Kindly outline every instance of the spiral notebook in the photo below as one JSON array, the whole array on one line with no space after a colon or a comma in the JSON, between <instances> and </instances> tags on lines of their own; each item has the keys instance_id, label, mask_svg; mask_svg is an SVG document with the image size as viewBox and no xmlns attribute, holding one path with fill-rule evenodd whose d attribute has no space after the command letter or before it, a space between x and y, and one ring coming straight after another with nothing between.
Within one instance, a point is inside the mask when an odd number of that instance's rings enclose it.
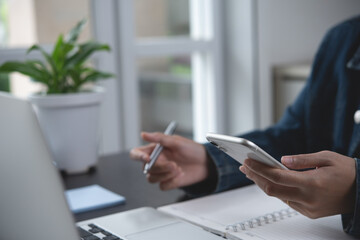
<instances>
[{"instance_id":1,"label":"spiral notebook","mask_svg":"<svg viewBox=\"0 0 360 240\"><path fill-rule=\"evenodd\" d=\"M199 226L209 231L229 239L275 240L296 239L354 239L343 232L340 215L322 218L313 220L302 215L290 208L284 203L276 198L270 197L264 194L257 186L253 185L192 200L169 205L158 208L158 210L178 217Z\"/></svg>"}]
</instances>

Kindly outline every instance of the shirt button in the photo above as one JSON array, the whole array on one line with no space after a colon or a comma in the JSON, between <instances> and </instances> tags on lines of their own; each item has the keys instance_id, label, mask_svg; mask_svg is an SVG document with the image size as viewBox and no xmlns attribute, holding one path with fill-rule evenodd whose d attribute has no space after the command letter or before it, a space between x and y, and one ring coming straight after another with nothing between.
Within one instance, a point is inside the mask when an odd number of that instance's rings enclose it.
<instances>
[{"instance_id":1,"label":"shirt button","mask_svg":"<svg viewBox=\"0 0 360 240\"><path fill-rule=\"evenodd\" d=\"M360 110L357 110L354 115L354 121L357 125L358 124L360 123Z\"/></svg>"}]
</instances>

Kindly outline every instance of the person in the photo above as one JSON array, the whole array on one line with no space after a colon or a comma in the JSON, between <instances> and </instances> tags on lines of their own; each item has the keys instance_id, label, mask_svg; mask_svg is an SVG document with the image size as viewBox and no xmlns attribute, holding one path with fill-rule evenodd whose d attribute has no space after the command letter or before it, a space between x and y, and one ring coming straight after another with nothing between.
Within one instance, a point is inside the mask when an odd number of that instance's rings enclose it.
<instances>
[{"instance_id":1,"label":"person","mask_svg":"<svg viewBox=\"0 0 360 240\"><path fill-rule=\"evenodd\" d=\"M149 161L149 155L157 142L165 148L147 176L149 183L159 183L161 190L182 188L189 194L200 195L218 192L255 183L269 195L277 197L299 212L311 218L317 218L341 213L344 232L360 238L360 121L354 122L354 113L360 109L360 15L339 24L328 31L319 48L314 60L311 73L305 87L292 105L288 107L280 121L267 129L253 131L239 136L251 140L291 170L285 170L272 168L247 158L242 166L209 143L201 144L179 136L168 136L161 133L141 133L141 137L151 144L134 148L130 152L130 157L145 163Z\"/></svg>"}]
</instances>

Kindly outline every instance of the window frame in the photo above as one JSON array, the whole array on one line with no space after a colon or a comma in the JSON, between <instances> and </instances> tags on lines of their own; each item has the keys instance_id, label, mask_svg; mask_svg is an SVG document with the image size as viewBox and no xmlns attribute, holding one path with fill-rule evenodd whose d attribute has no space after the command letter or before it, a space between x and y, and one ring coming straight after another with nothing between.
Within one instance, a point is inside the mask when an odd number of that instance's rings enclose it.
<instances>
[{"instance_id":1,"label":"window frame","mask_svg":"<svg viewBox=\"0 0 360 240\"><path fill-rule=\"evenodd\" d=\"M93 38L99 41L108 43L113 50L109 53L100 53L95 55L93 59L97 66L102 70L115 73L117 77L99 83L107 89L105 100L101 112L101 142L99 148L100 154L111 154L130 149L141 144L140 133L140 111L138 85L138 76L136 60L141 57L154 57L180 55L192 55L193 81L193 117L194 141L205 141L206 132L224 132L225 128L224 118L225 112L223 61L222 5L220 1L212 0L189 0L191 7L190 15L191 27L191 37L168 37L141 39L135 39L134 8L134 1L122 0L114 0L102 1L90 0L91 8ZM22 61L28 58L42 59L41 53L34 51L27 55L27 48L13 48L11 49L0 49L0 64L10 60ZM45 45L45 49L50 51L53 47Z\"/></svg>"},{"instance_id":2,"label":"window frame","mask_svg":"<svg viewBox=\"0 0 360 240\"><path fill-rule=\"evenodd\" d=\"M199 141L205 141L205 136L207 132L224 132L224 117L225 111L223 71L223 52L221 27L222 25L222 6L220 2L215 0L189 0L190 7L191 37L173 37L142 38L137 39L135 35L134 10L134 1L118 0L119 26L120 51L121 77L121 90L120 88L121 98L122 114L123 126L122 138L125 143L125 149L129 149L140 144L140 114L138 84L138 75L136 62L138 58L145 57L156 57L180 55L192 55L192 60L193 118L194 140Z\"/></svg>"}]
</instances>

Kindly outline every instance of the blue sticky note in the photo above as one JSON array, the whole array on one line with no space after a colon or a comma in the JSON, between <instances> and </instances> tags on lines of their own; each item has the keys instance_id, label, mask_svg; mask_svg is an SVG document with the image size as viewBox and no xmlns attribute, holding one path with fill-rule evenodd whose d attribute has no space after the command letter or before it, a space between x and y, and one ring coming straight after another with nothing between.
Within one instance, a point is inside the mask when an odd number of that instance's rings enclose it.
<instances>
[{"instance_id":1,"label":"blue sticky note","mask_svg":"<svg viewBox=\"0 0 360 240\"><path fill-rule=\"evenodd\" d=\"M120 204L125 202L125 197L122 196L102 187L98 185L92 185L84 187L78 188L65 191L65 195L67 199L70 208L73 213L78 213L98 209L116 205Z\"/></svg>"}]
</instances>

